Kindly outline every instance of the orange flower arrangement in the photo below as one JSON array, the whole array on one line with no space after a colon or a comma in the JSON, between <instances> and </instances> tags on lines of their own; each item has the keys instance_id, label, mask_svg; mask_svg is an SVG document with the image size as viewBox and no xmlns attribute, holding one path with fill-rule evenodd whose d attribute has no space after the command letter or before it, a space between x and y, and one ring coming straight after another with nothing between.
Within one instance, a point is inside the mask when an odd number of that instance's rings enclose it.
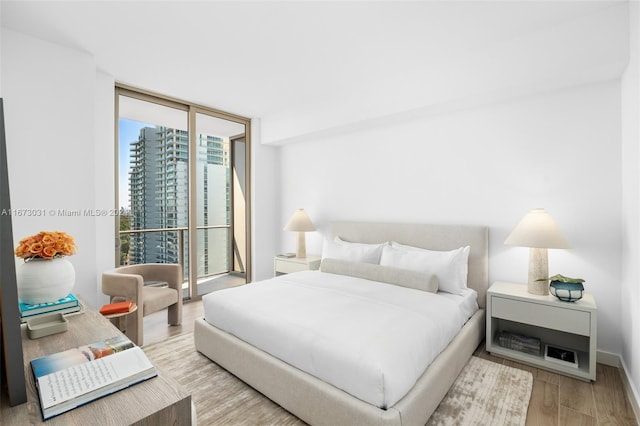
<instances>
[{"instance_id":1,"label":"orange flower arrangement","mask_svg":"<svg viewBox=\"0 0 640 426\"><path fill-rule=\"evenodd\" d=\"M15 250L15 256L25 259L25 261L35 258L51 259L59 257L72 255L76 253L76 246L73 238L64 232L54 231L56 232L42 231L37 234L24 238L20 241L18 246Z\"/></svg>"}]
</instances>

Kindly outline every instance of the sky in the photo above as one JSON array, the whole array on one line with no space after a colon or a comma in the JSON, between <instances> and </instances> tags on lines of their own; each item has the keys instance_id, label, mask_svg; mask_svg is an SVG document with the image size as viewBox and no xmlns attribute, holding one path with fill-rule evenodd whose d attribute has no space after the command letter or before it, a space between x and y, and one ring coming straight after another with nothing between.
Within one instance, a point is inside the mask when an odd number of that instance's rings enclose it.
<instances>
[{"instance_id":1,"label":"sky","mask_svg":"<svg viewBox=\"0 0 640 426\"><path fill-rule=\"evenodd\" d=\"M130 143L138 140L139 130L145 127L154 127L154 125L150 124L122 118L119 118L119 137L118 141L119 145L119 203L119 207L129 208L128 178L129 174L129 153Z\"/></svg>"}]
</instances>

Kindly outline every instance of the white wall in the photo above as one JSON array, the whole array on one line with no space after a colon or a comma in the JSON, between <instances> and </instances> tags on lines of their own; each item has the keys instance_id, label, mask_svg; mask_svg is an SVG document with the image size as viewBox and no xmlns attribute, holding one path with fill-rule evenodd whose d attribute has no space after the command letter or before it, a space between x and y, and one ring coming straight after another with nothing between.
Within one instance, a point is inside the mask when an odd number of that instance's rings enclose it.
<instances>
[{"instance_id":1,"label":"white wall","mask_svg":"<svg viewBox=\"0 0 640 426\"><path fill-rule=\"evenodd\" d=\"M115 189L115 148L114 119L115 115L114 78L105 72L97 70L95 80L94 115L95 119L94 134L94 179L95 209L111 211L116 207L114 199ZM95 308L109 302L109 297L103 294L101 290L101 278L102 272L115 266L115 216L109 215L96 218L95 223L95 277L96 291Z\"/></svg>"},{"instance_id":2,"label":"white wall","mask_svg":"<svg viewBox=\"0 0 640 426\"><path fill-rule=\"evenodd\" d=\"M280 165L279 148L263 145L261 141L261 123L259 119L253 119L251 129L251 153L252 179L251 184L252 204L251 208L252 218L252 246L251 250L253 271L251 280L255 281L269 278L273 276L273 257L277 251L280 232L277 224L280 214L279 169Z\"/></svg>"},{"instance_id":3,"label":"white wall","mask_svg":"<svg viewBox=\"0 0 640 426\"><path fill-rule=\"evenodd\" d=\"M74 292L91 305L99 306L97 271L105 265L104 250L105 244L113 248L113 218L84 215L66 216L61 214L60 210L81 211L93 209L106 200L98 188L105 188L106 178L113 182L113 120L110 129L102 115L109 106L104 87L113 87L113 80L103 75L98 78L94 61L90 55L2 28L2 79L1 84L5 105L8 168L11 190L12 206L16 212L33 212L39 216L13 215L14 240L45 230L62 230L74 236L79 253L69 258L77 271ZM109 242L103 240L106 228L110 230ZM108 205L101 208L113 207L112 201Z\"/></svg>"},{"instance_id":4,"label":"white wall","mask_svg":"<svg viewBox=\"0 0 640 426\"><path fill-rule=\"evenodd\" d=\"M282 209L278 226L283 225L296 208L305 208L320 231L307 234L307 253L320 253L323 233L330 221L342 219L412 222L484 224L490 227L490 280L526 281L529 250L504 246L503 241L524 214L531 208L544 207L552 214L573 246L573 250L550 250L550 272L585 278L587 290L595 294L599 309L599 349L620 354L620 234L621 198L620 175L620 85L618 80L523 98L490 106L421 118L282 147L281 164ZM280 232L280 250L293 251L295 244L294 236Z\"/></svg>"},{"instance_id":5,"label":"white wall","mask_svg":"<svg viewBox=\"0 0 640 426\"><path fill-rule=\"evenodd\" d=\"M621 81L622 95L622 224L622 270L621 301L622 363L631 381L637 404L640 404L640 260L640 211L639 207L640 197L640 119L640 55L640 6L636 1L629 4L630 12L630 63Z\"/></svg>"}]
</instances>

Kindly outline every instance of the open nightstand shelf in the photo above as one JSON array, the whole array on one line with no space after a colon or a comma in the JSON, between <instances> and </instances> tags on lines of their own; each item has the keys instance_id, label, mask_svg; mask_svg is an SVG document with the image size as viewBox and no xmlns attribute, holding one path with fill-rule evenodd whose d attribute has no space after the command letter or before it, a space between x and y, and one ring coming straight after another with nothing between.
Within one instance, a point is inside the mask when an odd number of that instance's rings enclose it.
<instances>
[{"instance_id":1,"label":"open nightstand shelf","mask_svg":"<svg viewBox=\"0 0 640 426\"><path fill-rule=\"evenodd\" d=\"M561 373L570 376L584 380L595 380L595 371L592 379L589 370L591 357L588 351L579 350L575 347L569 348L577 352L578 358L578 368L570 366L564 366L551 361L544 360L544 344L554 344L564 347L569 347L563 339L564 334L553 335L558 332L553 330L538 328L537 332L526 331L529 336L539 338L542 342L540 354L534 355L516 350L505 348L499 345L498 341L495 337L490 345L491 349L487 348L492 354L519 361L526 364L535 366ZM509 325L501 324L497 327L502 327L501 331L509 331L523 333L523 324L514 323ZM553 343L549 340L558 341L559 339L562 343ZM493 323L500 321L494 318Z\"/></svg>"},{"instance_id":2,"label":"open nightstand shelf","mask_svg":"<svg viewBox=\"0 0 640 426\"><path fill-rule=\"evenodd\" d=\"M500 282L495 282L487 293L487 327L486 350L493 354L584 380L596 380L596 338L597 310L593 297L585 293L582 300L575 302L563 302L551 295L541 296L528 293L525 285ZM500 346L497 336L499 332L509 332L539 339L541 341L540 354L534 355ZM544 356L545 344L573 350L578 354L578 367L563 365L557 362L546 360Z\"/></svg>"}]
</instances>

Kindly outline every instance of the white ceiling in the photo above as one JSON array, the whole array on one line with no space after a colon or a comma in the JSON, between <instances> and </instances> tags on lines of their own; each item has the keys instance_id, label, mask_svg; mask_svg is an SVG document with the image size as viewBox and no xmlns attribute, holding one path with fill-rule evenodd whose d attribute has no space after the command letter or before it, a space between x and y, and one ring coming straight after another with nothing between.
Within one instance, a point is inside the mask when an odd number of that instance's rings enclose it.
<instances>
[{"instance_id":1,"label":"white ceiling","mask_svg":"<svg viewBox=\"0 0 640 426\"><path fill-rule=\"evenodd\" d=\"M463 58L479 57L522 39L525 51L527 37L581 19L591 19L622 3L618 1L379 1L328 2L294 1L275 2L161 1L1 1L2 26L86 52L94 57L96 66L120 82L249 117L273 118L271 129L289 126L288 118L297 111L296 122L305 119L300 114L316 115L318 111L335 109L341 118L326 116L337 125L421 107L438 94L438 70L451 74L442 64L461 64L466 77L483 71L470 68ZM612 55L598 52L622 51L620 46L590 46L599 43L618 43L620 38L586 37L582 55ZM621 72L621 67L607 68L612 62L624 62L617 53L615 58L589 58L588 63L614 74ZM532 62L548 63L551 49L538 48L525 53ZM562 45L564 33L556 31L550 44ZM293 132L301 134L321 129L316 125ZM506 75L497 79L513 86L517 81ZM348 108L362 112L352 117L339 108ZM580 34L567 31L567 40ZM451 87L463 85L452 79ZM518 58L507 58L509 65ZM275 137L284 139L286 131Z\"/></svg>"}]
</instances>

